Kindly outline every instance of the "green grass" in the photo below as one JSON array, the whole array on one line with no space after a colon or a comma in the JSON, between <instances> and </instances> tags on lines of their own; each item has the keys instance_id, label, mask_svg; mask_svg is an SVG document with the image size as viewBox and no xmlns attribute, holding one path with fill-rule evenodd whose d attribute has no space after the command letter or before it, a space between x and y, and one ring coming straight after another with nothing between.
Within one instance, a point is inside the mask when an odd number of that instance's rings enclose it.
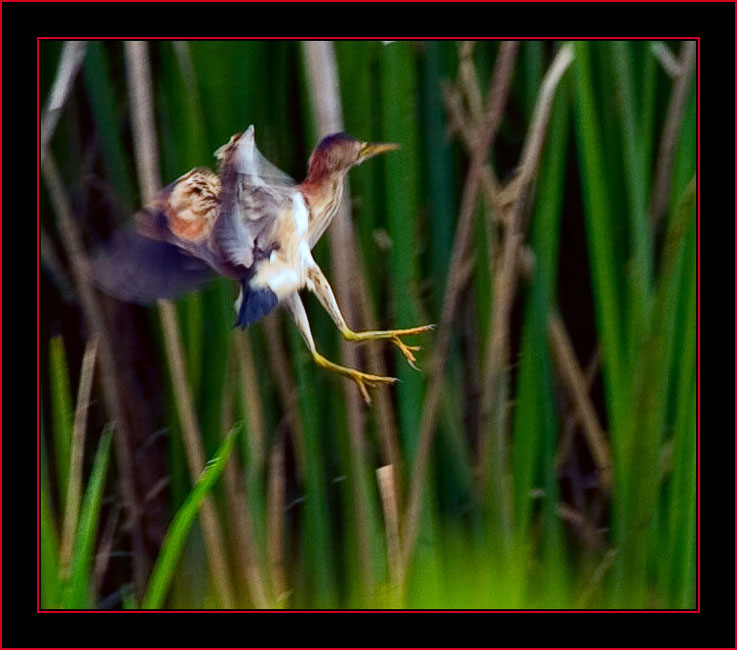
<instances>
[{"instance_id":1,"label":"green grass","mask_svg":"<svg viewBox=\"0 0 737 650\"><path fill-rule=\"evenodd\" d=\"M101 436L86 485L76 528L72 533L74 541L72 554L67 567L62 561L60 550L61 515L55 517L52 502L52 494L48 472L48 454L44 444L42 456L42 465L40 521L41 559L41 607L51 609L85 609L94 607L95 597L91 581L91 572L96 550L98 526L110 455L110 445L113 433L106 429ZM54 338L51 347L52 403L65 405L61 412L66 413L71 409L71 397L69 393L69 375L63 355L63 344L60 338ZM55 440L62 434L70 441L68 446L56 445L54 460L61 492L59 513L65 513L66 482L69 478L71 435L71 419L67 431L60 434L58 429L54 432ZM59 412L58 405L54 411Z\"/></svg>"},{"instance_id":2,"label":"green grass","mask_svg":"<svg viewBox=\"0 0 737 650\"><path fill-rule=\"evenodd\" d=\"M525 255L533 264L520 275L509 319L510 352L501 369L505 400L485 423L479 409L504 230L480 195L474 215L470 280L459 296L422 500L419 534L403 586L394 583L387 527L393 513L403 523L438 332L418 337L420 374L392 346L379 344L388 371L402 382L388 390L388 411L377 406L361 411L361 431L351 431L343 381L314 366L301 338L285 314L253 326L247 333L253 368L244 368L233 324L234 287L224 279L176 303L188 382L207 464L200 475L190 475L159 318L130 311L135 357L122 334L114 368L123 396L145 393L144 401L124 401L131 435L132 470L121 463L111 436L122 435L99 395L107 374L96 370L85 444L80 508L69 567L60 558L73 446L74 406L87 330L56 308L60 289L48 273L42 283L41 598L43 608L146 607L217 607L218 593L198 512L205 495L212 497L227 556L227 579L239 609L257 606L255 580L261 580L266 606L283 608L693 608L696 603L696 151L696 92L692 82L675 145L667 214L654 228L649 211L666 114L673 85L646 42L574 43L574 60L556 90L540 164L523 206ZM371 310L381 328L440 321L469 154L460 137L450 129L442 88L460 86L457 42L342 42L335 44L345 129L361 139L400 142L401 149L356 168L349 176L354 228ZM261 151L298 180L316 143L306 58L298 42L148 42L162 186L195 166L215 166L212 151L253 122ZM82 71L50 144L87 243L140 207L123 43L89 42ZM513 179L543 78L561 44L521 42L501 124L490 156L502 186ZM612 452L613 488L602 489L581 425L574 419L570 452L557 464L576 407L550 347L548 324L552 310L560 312L582 370L598 346L602 357L588 394ZM127 477L136 487L149 540L159 535L160 547L142 560L147 572L144 588L136 589L121 481ZM384 444L396 434L400 463L399 513L386 512L375 470L387 462ZM304 299L318 348L331 359L340 360L339 333L313 296ZM471 56L481 97L488 91L499 43L476 43ZM41 42L41 99L49 92L60 53L59 43ZM479 495L478 449L485 433L494 435L487 495ZM41 218L61 259L67 261L52 205L42 192ZM332 268L327 236L315 248L315 258L333 282L343 270ZM99 549L123 559L92 569ZM284 472L273 476L272 453L284 449ZM280 347L286 356L286 378L273 370ZM366 368L368 347L362 346L358 363Z\"/></svg>"},{"instance_id":3,"label":"green grass","mask_svg":"<svg viewBox=\"0 0 737 650\"><path fill-rule=\"evenodd\" d=\"M96 541L98 525L110 454L110 447L113 431L103 432L93 463L81 509L74 545L74 552L70 568L70 576L67 584L62 586L62 608L93 608L94 601L90 587L91 572L96 549Z\"/></svg>"},{"instance_id":4,"label":"green grass","mask_svg":"<svg viewBox=\"0 0 737 650\"><path fill-rule=\"evenodd\" d=\"M209 461L188 497L177 512L168 530L152 572L142 603L143 609L160 609L163 605L185 542L198 511L206 496L220 476L228 460L237 436L237 430L233 430L227 436L211 461Z\"/></svg>"}]
</instances>

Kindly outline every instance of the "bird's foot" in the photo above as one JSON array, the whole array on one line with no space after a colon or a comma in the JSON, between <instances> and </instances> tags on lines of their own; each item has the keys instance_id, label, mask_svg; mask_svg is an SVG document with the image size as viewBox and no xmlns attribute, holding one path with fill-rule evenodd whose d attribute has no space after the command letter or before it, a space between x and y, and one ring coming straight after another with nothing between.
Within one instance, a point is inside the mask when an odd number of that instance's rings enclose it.
<instances>
[{"instance_id":1,"label":"bird's foot","mask_svg":"<svg viewBox=\"0 0 737 650\"><path fill-rule=\"evenodd\" d=\"M315 362L322 367L342 375L351 379L356 383L363 398L367 405L371 405L371 399L367 388L377 388L383 385L392 384L398 381L397 378L366 373L361 371L334 363L330 361L318 353L314 355Z\"/></svg>"},{"instance_id":2,"label":"bird's foot","mask_svg":"<svg viewBox=\"0 0 737 650\"><path fill-rule=\"evenodd\" d=\"M377 388L383 385L396 383L398 379L393 377L383 376L366 373L353 369L349 369L348 376L355 381L363 398L367 405L371 405L371 398L366 387Z\"/></svg>"},{"instance_id":3,"label":"bird's foot","mask_svg":"<svg viewBox=\"0 0 737 650\"><path fill-rule=\"evenodd\" d=\"M401 337L421 333L435 329L435 325L425 325L412 328L394 330L374 331L352 332L344 335L346 339L358 342L373 340L391 340L399 349L405 357L412 368L419 370L415 363L416 359L413 353L421 350L420 346L409 346L402 341Z\"/></svg>"}]
</instances>

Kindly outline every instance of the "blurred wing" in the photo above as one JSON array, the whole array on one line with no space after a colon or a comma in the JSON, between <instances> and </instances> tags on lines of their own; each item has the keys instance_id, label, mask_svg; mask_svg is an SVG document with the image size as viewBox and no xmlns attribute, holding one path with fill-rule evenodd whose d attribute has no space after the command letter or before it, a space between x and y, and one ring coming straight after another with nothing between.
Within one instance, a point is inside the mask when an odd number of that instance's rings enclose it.
<instances>
[{"instance_id":1,"label":"blurred wing","mask_svg":"<svg viewBox=\"0 0 737 650\"><path fill-rule=\"evenodd\" d=\"M286 203L290 201L296 185L295 181L267 160L258 150L255 144L254 129L251 125L245 133L233 137L228 144L218 150L215 155L221 163L220 178L222 187L220 196L221 212L214 229L213 238L218 250L230 263L250 269L256 259L269 255L274 243L270 239L274 222Z\"/></svg>"},{"instance_id":2,"label":"blurred wing","mask_svg":"<svg viewBox=\"0 0 737 650\"><path fill-rule=\"evenodd\" d=\"M161 298L174 298L199 288L212 276L212 268L217 268L216 261L210 242L213 229L218 217L220 184L218 177L207 169L194 169L163 189L145 209L135 215L136 230L122 229L115 234L110 244L102 248L91 260L92 281L105 291L123 300L145 303Z\"/></svg>"},{"instance_id":3,"label":"blurred wing","mask_svg":"<svg viewBox=\"0 0 737 650\"><path fill-rule=\"evenodd\" d=\"M264 185L272 187L291 188L297 185L296 181L290 176L268 160L258 149L255 143L255 130L252 124L246 131L232 136L228 143L219 148L214 154L222 167L227 165L232 166L241 174L249 178L250 183L256 185Z\"/></svg>"},{"instance_id":4,"label":"blurred wing","mask_svg":"<svg viewBox=\"0 0 737 650\"><path fill-rule=\"evenodd\" d=\"M161 298L173 299L201 287L213 276L212 269L203 261L190 255L174 244L149 238L130 229L118 231L110 244L99 251L90 261L91 281L103 291L122 300L140 303L149 303Z\"/></svg>"}]
</instances>

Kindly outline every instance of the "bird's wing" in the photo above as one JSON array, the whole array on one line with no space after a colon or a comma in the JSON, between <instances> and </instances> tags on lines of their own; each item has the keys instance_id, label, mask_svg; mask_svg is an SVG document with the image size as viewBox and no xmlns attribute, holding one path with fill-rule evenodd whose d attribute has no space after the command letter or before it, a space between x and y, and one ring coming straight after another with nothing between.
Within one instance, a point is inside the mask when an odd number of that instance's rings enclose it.
<instances>
[{"instance_id":1,"label":"bird's wing","mask_svg":"<svg viewBox=\"0 0 737 650\"><path fill-rule=\"evenodd\" d=\"M162 298L174 299L201 287L213 277L211 266L187 253L174 244L149 238L130 228L117 231L110 243L96 253L90 261L90 280L103 291L121 300L146 304Z\"/></svg>"},{"instance_id":2,"label":"bird's wing","mask_svg":"<svg viewBox=\"0 0 737 650\"><path fill-rule=\"evenodd\" d=\"M258 150L255 143L254 129L251 125L245 133L233 136L229 143L215 152L220 164L221 192L220 196L221 212L213 231L213 241L215 246L228 262L240 267L250 268L259 258L268 256L273 248L270 238L276 218L291 200L296 185L295 181L268 161Z\"/></svg>"},{"instance_id":3,"label":"bird's wing","mask_svg":"<svg viewBox=\"0 0 737 650\"><path fill-rule=\"evenodd\" d=\"M258 149L255 143L255 130L253 124L244 132L235 134L230 139L228 143L220 147L214 154L220 165L221 170L227 165L233 165L239 173L252 178L251 182L255 184L261 184L273 187L291 188L297 185L296 181L285 172L269 161Z\"/></svg>"},{"instance_id":4,"label":"bird's wing","mask_svg":"<svg viewBox=\"0 0 737 650\"><path fill-rule=\"evenodd\" d=\"M146 303L161 298L174 298L201 287L212 275L212 269L218 267L211 243L213 229L218 217L220 184L219 179L213 172L205 169L194 169L164 188L147 207L135 215L136 229L124 228L115 233L111 241L92 256L90 267L92 281L103 290L123 300Z\"/></svg>"},{"instance_id":5,"label":"bird's wing","mask_svg":"<svg viewBox=\"0 0 737 650\"><path fill-rule=\"evenodd\" d=\"M146 237L167 242L177 246L193 256L214 264L213 252L210 244L214 228L220 213L220 199L221 185L219 176L206 168L195 168L164 188L144 209L135 215L137 231Z\"/></svg>"}]
</instances>

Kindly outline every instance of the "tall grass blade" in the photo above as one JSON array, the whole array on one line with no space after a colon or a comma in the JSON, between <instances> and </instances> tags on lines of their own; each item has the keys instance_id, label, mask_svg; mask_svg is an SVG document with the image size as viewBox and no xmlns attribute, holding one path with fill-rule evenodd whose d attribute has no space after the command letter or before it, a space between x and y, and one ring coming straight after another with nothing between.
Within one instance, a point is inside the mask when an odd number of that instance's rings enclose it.
<instances>
[{"instance_id":1,"label":"tall grass blade","mask_svg":"<svg viewBox=\"0 0 737 650\"><path fill-rule=\"evenodd\" d=\"M621 551L616 574L620 582L630 585L629 601L632 606L638 607L647 605L647 572L650 564L655 558L637 550L649 547L660 485L660 474L652 469L658 467L665 423L673 346L680 276L677 272L681 258L686 233L695 216L695 176L683 196L680 208L671 222L666 237L650 327L642 349L641 359L635 372L633 391L632 437L628 446L626 459L631 476L625 491L620 492L628 509L620 513L618 539Z\"/></svg>"},{"instance_id":2,"label":"tall grass blade","mask_svg":"<svg viewBox=\"0 0 737 650\"><path fill-rule=\"evenodd\" d=\"M631 44L623 41L616 41L610 44L612 49L612 66L615 72L617 88L616 99L624 148L623 167L626 189L632 257L627 284L629 291L627 326L629 330L628 350L636 357L648 318L652 279L652 248L650 222L647 206L647 190L642 139L637 118L633 74L632 49ZM634 359L630 359L627 365L632 366Z\"/></svg>"},{"instance_id":3,"label":"tall grass blade","mask_svg":"<svg viewBox=\"0 0 737 650\"><path fill-rule=\"evenodd\" d=\"M695 224L693 223L685 243L684 258L682 269L682 292L687 297L684 301L685 324L683 330L683 344L676 347L676 357L678 365L678 384L675 394L676 403L673 440L673 453L674 465L666 502L665 527L664 536L668 541L664 558L663 591L666 598L665 605L671 607L695 607L696 577L695 567L696 547L696 400L696 372L697 308Z\"/></svg>"},{"instance_id":4,"label":"tall grass blade","mask_svg":"<svg viewBox=\"0 0 737 650\"><path fill-rule=\"evenodd\" d=\"M54 609L60 606L62 588L59 571L59 549L58 536L52 512L49 503L49 485L44 472L41 477L40 498L40 593L42 609Z\"/></svg>"},{"instance_id":5,"label":"tall grass blade","mask_svg":"<svg viewBox=\"0 0 737 650\"><path fill-rule=\"evenodd\" d=\"M511 457L518 519L518 534L523 541L528 536L532 509L531 495L534 488L543 486L543 547L547 563L547 586L560 583L561 536L560 525L556 512L558 496L555 456L557 433L552 371L546 337L539 334L547 330L550 308L555 295L553 281L557 274L560 219L562 211L568 129L567 118L568 106L565 88L561 88L555 101L546 148L542 164L536 205L532 215L532 249L535 255L535 269L533 281L527 297L522 332L522 345L516 391L516 399Z\"/></svg>"},{"instance_id":6,"label":"tall grass blade","mask_svg":"<svg viewBox=\"0 0 737 650\"><path fill-rule=\"evenodd\" d=\"M392 240L391 257L391 280L394 291L395 327L410 327L412 323L418 323L420 311L416 291L418 277L416 239L419 208L419 173L422 168L418 147L419 137L415 107L415 94L417 90L417 77L412 43L398 42L384 47L379 54L381 79L382 140L401 143L400 149L386 156L384 161L386 194L385 203L389 234ZM395 354L398 376L401 381L397 390L399 406L400 428L404 441L408 460L412 461L415 455L422 397L421 375L409 367L399 354Z\"/></svg>"},{"instance_id":7,"label":"tall grass blade","mask_svg":"<svg viewBox=\"0 0 737 650\"><path fill-rule=\"evenodd\" d=\"M451 248L449 244L453 238L455 215L456 197L452 152L446 140L448 128L442 101L442 84L446 73L447 49L446 42L423 42L424 55L421 59L422 65L422 96L424 113L422 139L425 162L424 172L423 196L427 196L429 225L427 234L431 239L431 266L435 299L434 307L439 313L442 303L440 288L445 286L450 262Z\"/></svg>"},{"instance_id":8,"label":"tall grass blade","mask_svg":"<svg viewBox=\"0 0 737 650\"><path fill-rule=\"evenodd\" d=\"M640 56L638 60L642 68L642 78L639 90L640 100L639 130L641 137L643 181L645 187L649 188L651 184L653 153L656 143L655 134L655 125L657 114L658 66L657 60L651 50L652 42L643 42L639 52Z\"/></svg>"},{"instance_id":9,"label":"tall grass blade","mask_svg":"<svg viewBox=\"0 0 737 650\"><path fill-rule=\"evenodd\" d=\"M82 488L83 461L86 433L86 423L98 344L98 340L96 336L88 341L82 363L72 436L69 464L68 484L62 529L62 538L60 554L63 576L69 567L75 530L77 526Z\"/></svg>"},{"instance_id":10,"label":"tall grass blade","mask_svg":"<svg viewBox=\"0 0 737 650\"><path fill-rule=\"evenodd\" d=\"M111 427L106 427L101 437L94 460L81 509L76 535L69 582L64 586L62 600L64 609L84 609L94 607L93 597L90 580L96 545L99 517L104 487L106 482L111 442L113 433Z\"/></svg>"},{"instance_id":11,"label":"tall grass blade","mask_svg":"<svg viewBox=\"0 0 737 650\"><path fill-rule=\"evenodd\" d=\"M309 592L301 597L312 595L306 602L320 608L330 608L336 605L336 575L335 556L329 519L330 507L327 499L326 466L323 450L325 443L324 428L320 425L315 388L316 369L309 358L304 343L295 328L290 328L289 342L292 353L297 359L295 366L304 434L305 455L304 498L305 521L299 537L304 548L307 563L303 566L303 570L309 578L306 582Z\"/></svg>"},{"instance_id":12,"label":"tall grass blade","mask_svg":"<svg viewBox=\"0 0 737 650\"><path fill-rule=\"evenodd\" d=\"M56 470L59 501L62 505L62 511L66 502L68 486L72 442L73 416L72 396L65 350L62 336L52 337L49 346L50 383L50 394L52 422L52 440L54 448L54 466Z\"/></svg>"},{"instance_id":13,"label":"tall grass blade","mask_svg":"<svg viewBox=\"0 0 737 650\"><path fill-rule=\"evenodd\" d=\"M615 430L619 430L626 408L624 389L628 384L623 367L623 344L621 315L623 306L618 292L615 274L618 267L611 235L610 190L608 186L606 169L602 154L603 149L593 87L590 48L590 43L578 42L576 46L576 59L574 63L576 132L582 178L582 190L596 312L597 328L602 341L604 360L604 376L607 399L607 411Z\"/></svg>"},{"instance_id":14,"label":"tall grass blade","mask_svg":"<svg viewBox=\"0 0 737 650\"><path fill-rule=\"evenodd\" d=\"M101 141L101 148L107 176L115 192L117 201L112 203L121 207L119 217L130 214L133 194L130 173L120 136L120 116L115 104L116 92L113 81L110 63L105 45L100 41L88 41L87 52L84 63L84 81L93 116Z\"/></svg>"},{"instance_id":15,"label":"tall grass blade","mask_svg":"<svg viewBox=\"0 0 737 650\"><path fill-rule=\"evenodd\" d=\"M239 430L234 428L226 437L213 458L206 466L186 500L176 514L168 530L150 578L142 604L143 609L158 609L163 606L176 566L190 529L205 498L213 487L225 467Z\"/></svg>"}]
</instances>

